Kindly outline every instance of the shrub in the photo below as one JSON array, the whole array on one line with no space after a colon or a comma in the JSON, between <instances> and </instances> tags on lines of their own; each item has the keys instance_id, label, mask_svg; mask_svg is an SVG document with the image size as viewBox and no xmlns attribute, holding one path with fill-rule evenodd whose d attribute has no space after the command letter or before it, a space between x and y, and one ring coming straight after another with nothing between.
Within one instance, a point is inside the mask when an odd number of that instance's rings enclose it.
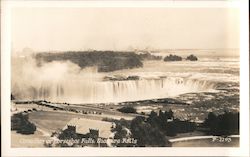
<instances>
[{"instance_id":1,"label":"shrub","mask_svg":"<svg viewBox=\"0 0 250 157\"><path fill-rule=\"evenodd\" d=\"M19 114L14 114L11 118L11 130L15 130L18 132L16 133L27 134L34 134L34 133L36 130L36 126L28 120L28 116L27 114L17 113Z\"/></svg>"},{"instance_id":2,"label":"shrub","mask_svg":"<svg viewBox=\"0 0 250 157\"><path fill-rule=\"evenodd\" d=\"M225 110L225 113L221 115L216 115L212 112L209 113L207 118L205 120L203 125L209 128L209 130L208 134L217 135L226 135L235 134L239 134L239 113L226 112Z\"/></svg>"},{"instance_id":3,"label":"shrub","mask_svg":"<svg viewBox=\"0 0 250 157\"><path fill-rule=\"evenodd\" d=\"M117 110L123 113L137 113L135 108L128 106L127 107L123 107L118 109Z\"/></svg>"},{"instance_id":4,"label":"shrub","mask_svg":"<svg viewBox=\"0 0 250 157\"><path fill-rule=\"evenodd\" d=\"M152 126L150 123L145 122L145 119L142 117L137 117L131 121L131 131L134 138L138 140L138 142L136 146L142 147L147 146L156 147L171 146L171 145L167 139L166 140L165 136L161 130L157 127Z\"/></svg>"},{"instance_id":5,"label":"shrub","mask_svg":"<svg viewBox=\"0 0 250 157\"><path fill-rule=\"evenodd\" d=\"M199 59L197 57L192 54L190 55L185 59L188 60L193 61L197 61Z\"/></svg>"}]
</instances>

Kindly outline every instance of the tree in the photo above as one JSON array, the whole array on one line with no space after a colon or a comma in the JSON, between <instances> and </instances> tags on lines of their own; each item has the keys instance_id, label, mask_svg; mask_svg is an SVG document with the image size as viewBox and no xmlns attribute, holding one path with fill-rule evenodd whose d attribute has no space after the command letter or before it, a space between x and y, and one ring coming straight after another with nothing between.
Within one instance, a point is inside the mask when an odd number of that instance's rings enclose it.
<instances>
[{"instance_id":1,"label":"tree","mask_svg":"<svg viewBox=\"0 0 250 157\"><path fill-rule=\"evenodd\" d=\"M129 129L125 127L120 124L116 125L116 128L114 129L115 133L114 139L120 139L118 140L123 141L123 139L127 139L131 138L131 135ZM120 147L131 147L136 145L133 143L119 142L121 143L115 143L115 146Z\"/></svg>"},{"instance_id":2,"label":"tree","mask_svg":"<svg viewBox=\"0 0 250 157\"><path fill-rule=\"evenodd\" d=\"M150 146L154 147L155 146L159 147L164 146L170 146L170 144L168 140L166 140L165 135L160 131L158 127L154 127L149 123L147 123L143 117L137 117L131 121L131 131L134 138L138 140L137 146L143 147L146 146Z\"/></svg>"},{"instance_id":3,"label":"tree","mask_svg":"<svg viewBox=\"0 0 250 157\"><path fill-rule=\"evenodd\" d=\"M165 57L164 60L165 61L182 61L182 57L175 55L170 54L170 55Z\"/></svg>"},{"instance_id":4,"label":"tree","mask_svg":"<svg viewBox=\"0 0 250 157\"><path fill-rule=\"evenodd\" d=\"M165 110L165 115L167 119L171 119L174 118L173 112L170 108L168 112L166 111Z\"/></svg>"},{"instance_id":5,"label":"tree","mask_svg":"<svg viewBox=\"0 0 250 157\"><path fill-rule=\"evenodd\" d=\"M192 54L190 55L185 59L188 60L193 61L197 61L199 59L197 57Z\"/></svg>"},{"instance_id":6,"label":"tree","mask_svg":"<svg viewBox=\"0 0 250 157\"><path fill-rule=\"evenodd\" d=\"M123 107L118 109L117 110L123 113L137 113L135 108L128 106Z\"/></svg>"},{"instance_id":7,"label":"tree","mask_svg":"<svg viewBox=\"0 0 250 157\"><path fill-rule=\"evenodd\" d=\"M34 133L36 130L36 126L28 120L28 116L27 114L17 113L18 114L14 114L11 118L11 130L15 130L18 132L16 133L27 134L34 134Z\"/></svg>"},{"instance_id":8,"label":"tree","mask_svg":"<svg viewBox=\"0 0 250 157\"><path fill-rule=\"evenodd\" d=\"M159 117L158 117L156 112L152 111L151 112L148 118L147 117L147 122L151 124L151 125L155 127L159 127L160 121Z\"/></svg>"},{"instance_id":9,"label":"tree","mask_svg":"<svg viewBox=\"0 0 250 157\"><path fill-rule=\"evenodd\" d=\"M223 114L216 116L214 113L210 112L205 120L203 125L208 128L209 128L209 132L207 133L214 135L226 135L235 134L239 134L239 113L234 113L225 111L224 114Z\"/></svg>"},{"instance_id":10,"label":"tree","mask_svg":"<svg viewBox=\"0 0 250 157\"><path fill-rule=\"evenodd\" d=\"M170 122L168 122L165 130L165 134L168 136L176 136L177 132L178 134L176 123Z\"/></svg>"}]
</instances>

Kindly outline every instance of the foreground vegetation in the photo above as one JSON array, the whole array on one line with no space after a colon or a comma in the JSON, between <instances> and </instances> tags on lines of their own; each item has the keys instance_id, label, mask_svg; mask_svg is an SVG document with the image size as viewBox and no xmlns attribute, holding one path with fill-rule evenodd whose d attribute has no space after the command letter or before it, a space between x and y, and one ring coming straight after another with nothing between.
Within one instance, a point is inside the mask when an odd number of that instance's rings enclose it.
<instances>
[{"instance_id":1,"label":"foreground vegetation","mask_svg":"<svg viewBox=\"0 0 250 157\"><path fill-rule=\"evenodd\" d=\"M206 118L204 123L203 126L209 128L209 130L207 133L211 135L226 135L239 134L239 113L234 113L225 111L225 113L221 115L216 115L212 112L209 113L207 118Z\"/></svg>"},{"instance_id":2,"label":"foreground vegetation","mask_svg":"<svg viewBox=\"0 0 250 157\"><path fill-rule=\"evenodd\" d=\"M206 119L203 124L198 124L187 120L185 121L179 120L178 118L174 118L174 113L170 110L165 112L160 110L158 115L156 112L152 111L147 118L138 116L131 121L127 121L123 119L119 121L115 120L116 126L113 130L115 133L115 138L118 139L128 138L128 134L126 130L127 129L131 131L129 138L133 138L138 140L136 144L119 144L115 146L122 147L134 146L139 147L154 147L171 146L171 143L169 142L167 137L173 137L180 133L186 133L193 132L196 130L201 130L205 131L209 135L215 135L226 136L234 134L239 134L239 113L225 112L224 114L216 116L215 114L211 112Z\"/></svg>"},{"instance_id":3,"label":"foreground vegetation","mask_svg":"<svg viewBox=\"0 0 250 157\"><path fill-rule=\"evenodd\" d=\"M16 114L14 114L11 118L11 130L15 130L17 133L26 134L34 134L34 133L36 130L36 126L28 120L28 114L18 113Z\"/></svg>"},{"instance_id":4,"label":"foreground vegetation","mask_svg":"<svg viewBox=\"0 0 250 157\"><path fill-rule=\"evenodd\" d=\"M130 139L134 139L137 141L134 143L114 143L113 146L120 147L162 147L171 146L171 143L169 142L169 138L174 138L178 137L184 133L193 133L194 131L198 131L208 135L227 136L232 135L239 134L239 112L225 112L221 114L211 112L208 115L204 122L205 123L195 123L194 121L186 120L181 120L175 117L174 113L171 109L167 111L162 111L156 112L152 111L151 113L135 117L135 118L131 120L127 120L123 119L117 120L106 118L102 120L113 122L117 125L112 128L114 135L114 139L119 140ZM36 117L36 119L32 118L32 113L29 114L35 124L39 121L39 127L43 126L45 129L54 130L57 128L61 128L71 119L68 114L64 115L67 120L62 117L61 113L52 112L50 116L46 116L46 118ZM30 134L35 133L36 129L35 125L29 122L28 114L22 113L14 114L11 118L11 129L23 134ZM69 132L67 130L61 131L58 135L59 140L69 139L73 138L74 139L88 138L88 135L83 136L75 133ZM117 109L123 112L132 113L137 111L132 107L125 106ZM66 146L66 147L71 146L75 147L80 146L99 146L95 143L91 145L87 144L77 143L74 145L58 145L59 147ZM51 120L51 115L55 117L60 116L60 120L61 126L54 126L59 124L53 120ZM43 116L44 116L44 112L36 112ZM43 119L44 120L43 124L40 123ZM108 145L104 144L102 146L106 147ZM51 124L52 128L48 128ZM186 134L185 137L191 134ZM40 105L44 105L41 102ZM73 114L72 117L76 117ZM53 115L57 114L57 116Z\"/></svg>"},{"instance_id":5,"label":"foreground vegetation","mask_svg":"<svg viewBox=\"0 0 250 157\"><path fill-rule=\"evenodd\" d=\"M191 133L197 131L201 132L208 135L225 136L239 134L239 113L227 112L226 111L222 114L218 115L214 114L213 112L209 113L207 117L203 123L196 123L192 121L186 120L181 120L175 117L173 112L171 109L168 111L159 111L158 113L153 111L148 115L138 116L131 120L127 120L123 119L118 120L107 118L102 119L105 121L113 122L117 125L110 130L114 133L114 140L118 140L121 141L129 139L134 139L137 141L133 143L128 142L112 143L112 146L119 147L169 147L173 145L169 140L169 138L174 138L179 135L183 133ZM60 140L69 139L75 139L88 138L88 135L83 135L77 134L66 129L57 134ZM99 145L95 142L90 144L77 143L73 145L61 144L57 146L61 147L65 147L90 146L96 147ZM129 113L137 112L131 107L123 107L119 109ZM107 147L106 143L101 145L104 147Z\"/></svg>"},{"instance_id":6,"label":"foreground vegetation","mask_svg":"<svg viewBox=\"0 0 250 157\"><path fill-rule=\"evenodd\" d=\"M171 146L171 144L168 140L166 136L174 136L178 133L189 132L194 130L196 126L195 123L187 121L180 121L179 119L175 119L172 110L166 111L165 112L160 110L158 115L156 112L152 111L149 115L148 117L144 117L138 116L131 121L122 120L118 121L114 121L116 122L116 126L117 127L112 130L116 132L115 134L115 138L121 139L126 138L128 138L127 136L126 129L130 130L131 134L129 138L131 138L137 139L137 143L135 144L123 144L115 145L119 147L125 146L150 147L162 147Z\"/></svg>"}]
</instances>

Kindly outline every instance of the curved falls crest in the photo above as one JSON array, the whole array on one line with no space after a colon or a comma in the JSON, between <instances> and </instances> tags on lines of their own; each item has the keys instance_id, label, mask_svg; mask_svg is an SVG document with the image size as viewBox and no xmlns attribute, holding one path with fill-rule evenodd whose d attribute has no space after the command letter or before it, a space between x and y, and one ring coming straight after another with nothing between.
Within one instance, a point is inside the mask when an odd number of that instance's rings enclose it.
<instances>
[{"instance_id":1,"label":"curved falls crest","mask_svg":"<svg viewBox=\"0 0 250 157\"><path fill-rule=\"evenodd\" d=\"M21 92L24 90L19 88L15 88L14 93L24 100L47 100L55 102L83 103L99 103L120 102L133 101L151 99L164 98L171 97L186 93L198 92L202 92L210 90L215 88L215 83L203 80L192 79L177 77L165 77L167 78L153 79L127 80L125 81L100 81L88 79L86 80L80 80L76 79L68 80L46 81L41 81L39 85L27 87L26 92Z\"/></svg>"}]
</instances>

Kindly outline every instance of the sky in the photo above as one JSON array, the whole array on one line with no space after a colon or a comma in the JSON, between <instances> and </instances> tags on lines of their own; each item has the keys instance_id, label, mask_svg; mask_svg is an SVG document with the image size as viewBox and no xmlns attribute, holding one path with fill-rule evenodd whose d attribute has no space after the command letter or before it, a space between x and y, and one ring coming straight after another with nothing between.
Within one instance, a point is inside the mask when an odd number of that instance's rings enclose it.
<instances>
[{"instance_id":1,"label":"sky","mask_svg":"<svg viewBox=\"0 0 250 157\"><path fill-rule=\"evenodd\" d=\"M98 50L126 50L132 48L143 49L147 48L154 49L220 49L239 48L239 36L240 32L239 9L219 8L16 8L12 10L12 47L17 51L21 51L23 48L28 47L36 51L60 51L93 49Z\"/></svg>"}]
</instances>

